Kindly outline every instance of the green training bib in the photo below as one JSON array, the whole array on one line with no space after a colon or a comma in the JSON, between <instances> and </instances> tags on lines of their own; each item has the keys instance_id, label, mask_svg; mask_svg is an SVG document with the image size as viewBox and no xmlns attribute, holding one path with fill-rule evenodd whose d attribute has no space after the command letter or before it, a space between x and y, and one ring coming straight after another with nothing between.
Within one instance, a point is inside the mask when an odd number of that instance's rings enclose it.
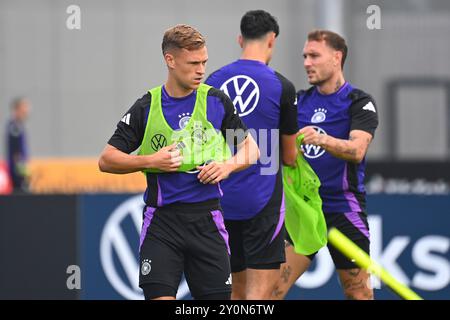
<instances>
[{"instance_id":1,"label":"green training bib","mask_svg":"<svg viewBox=\"0 0 450 320\"><path fill-rule=\"evenodd\" d=\"M283 179L285 198L285 226L293 243L295 252L305 255L310 255L326 245L327 241L327 228L322 209L322 201L319 194L320 180L309 164L304 158L300 150L296 160L296 168L285 166L283 168ZM304 136L300 134L297 138L297 146L301 145Z\"/></svg>"},{"instance_id":2,"label":"green training bib","mask_svg":"<svg viewBox=\"0 0 450 320\"><path fill-rule=\"evenodd\" d=\"M190 171L194 169L198 166L210 161L216 161L221 162L231 157L231 152L220 130L216 130L213 125L207 119L207 94L211 87L201 83L196 94L196 99L193 111L191 117L184 128L179 130L173 130L167 122L163 114L161 98L162 86L159 86L150 90L151 98L151 104L143 139L138 155L150 155L155 153L164 147L176 143L183 156L183 162L177 171L182 172ZM156 173L164 171L156 169L148 169L143 171Z\"/></svg>"}]
</instances>

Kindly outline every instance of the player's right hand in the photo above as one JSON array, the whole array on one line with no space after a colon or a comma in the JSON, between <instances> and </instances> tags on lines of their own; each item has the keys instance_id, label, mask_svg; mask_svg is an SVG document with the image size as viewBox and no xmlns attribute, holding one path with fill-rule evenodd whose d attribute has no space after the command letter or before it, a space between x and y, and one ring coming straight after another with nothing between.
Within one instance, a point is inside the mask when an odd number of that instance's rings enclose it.
<instances>
[{"instance_id":1,"label":"player's right hand","mask_svg":"<svg viewBox=\"0 0 450 320\"><path fill-rule=\"evenodd\" d=\"M164 171L169 172L174 172L178 170L182 163L183 158L181 154L180 150L175 149L176 143L172 144L172 145L161 148L159 151L152 155L152 163L151 167Z\"/></svg>"}]
</instances>

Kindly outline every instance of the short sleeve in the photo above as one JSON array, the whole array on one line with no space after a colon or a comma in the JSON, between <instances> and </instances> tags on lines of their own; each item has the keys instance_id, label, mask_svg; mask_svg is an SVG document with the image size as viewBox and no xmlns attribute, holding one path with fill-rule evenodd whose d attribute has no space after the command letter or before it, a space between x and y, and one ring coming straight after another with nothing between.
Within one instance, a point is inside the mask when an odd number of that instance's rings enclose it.
<instances>
[{"instance_id":1,"label":"short sleeve","mask_svg":"<svg viewBox=\"0 0 450 320\"><path fill-rule=\"evenodd\" d=\"M370 133L373 137L378 126L378 114L375 101L370 95L364 95L354 100L350 108L351 124L350 131L355 130L361 130Z\"/></svg>"},{"instance_id":2,"label":"short sleeve","mask_svg":"<svg viewBox=\"0 0 450 320\"><path fill-rule=\"evenodd\" d=\"M126 112L118 123L115 131L113 135L109 140L108 143L121 151L129 154L139 148L142 142L145 130L145 126L150 106L151 97L149 93L148 93L141 98L137 100L130 109Z\"/></svg>"}]
</instances>

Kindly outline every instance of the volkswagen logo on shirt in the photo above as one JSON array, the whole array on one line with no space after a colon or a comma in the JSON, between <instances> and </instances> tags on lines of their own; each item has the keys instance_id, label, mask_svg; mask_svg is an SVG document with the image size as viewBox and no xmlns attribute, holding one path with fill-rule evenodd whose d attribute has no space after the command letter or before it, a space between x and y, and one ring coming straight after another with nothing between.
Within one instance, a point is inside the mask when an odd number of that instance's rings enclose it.
<instances>
[{"instance_id":1,"label":"volkswagen logo on shirt","mask_svg":"<svg viewBox=\"0 0 450 320\"><path fill-rule=\"evenodd\" d=\"M223 92L229 96L233 103L240 117L246 116L252 112L256 107L258 103L260 95L260 90L258 85L255 80L245 75L238 75L231 78L224 82L220 88Z\"/></svg>"},{"instance_id":2,"label":"volkswagen logo on shirt","mask_svg":"<svg viewBox=\"0 0 450 320\"><path fill-rule=\"evenodd\" d=\"M324 154L325 153L325 149L324 149L319 146L309 144L307 145L301 145L301 148L304 153L304 156L310 159L313 159L318 158ZM313 126L314 129L321 134L327 134L322 128L315 126Z\"/></svg>"},{"instance_id":3,"label":"volkswagen logo on shirt","mask_svg":"<svg viewBox=\"0 0 450 320\"><path fill-rule=\"evenodd\" d=\"M158 151L159 150L167 145L167 140L165 136L161 134L155 134L151 139L151 146L154 151Z\"/></svg>"}]
</instances>

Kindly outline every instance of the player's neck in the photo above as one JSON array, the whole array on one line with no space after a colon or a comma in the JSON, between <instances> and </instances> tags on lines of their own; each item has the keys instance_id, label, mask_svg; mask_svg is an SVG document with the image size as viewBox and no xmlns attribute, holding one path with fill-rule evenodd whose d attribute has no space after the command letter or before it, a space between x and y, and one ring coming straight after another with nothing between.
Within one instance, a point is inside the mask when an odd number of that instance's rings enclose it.
<instances>
[{"instance_id":1,"label":"player's neck","mask_svg":"<svg viewBox=\"0 0 450 320\"><path fill-rule=\"evenodd\" d=\"M241 55L241 59L249 60L253 60L261 62L265 64L268 64L268 53L258 44L260 43L253 43L255 44L248 45L244 48Z\"/></svg>"},{"instance_id":2,"label":"player's neck","mask_svg":"<svg viewBox=\"0 0 450 320\"><path fill-rule=\"evenodd\" d=\"M177 98L181 98L187 96L193 92L195 90L185 88L179 85L178 85L174 79L169 78L166 82L164 86L165 89L167 93L170 97Z\"/></svg>"},{"instance_id":3,"label":"player's neck","mask_svg":"<svg viewBox=\"0 0 450 320\"><path fill-rule=\"evenodd\" d=\"M320 93L324 95L328 95L332 94L336 92L345 84L345 80L343 75L340 71L340 73L338 73L334 76L324 83L320 85L317 85L317 88Z\"/></svg>"}]
</instances>

